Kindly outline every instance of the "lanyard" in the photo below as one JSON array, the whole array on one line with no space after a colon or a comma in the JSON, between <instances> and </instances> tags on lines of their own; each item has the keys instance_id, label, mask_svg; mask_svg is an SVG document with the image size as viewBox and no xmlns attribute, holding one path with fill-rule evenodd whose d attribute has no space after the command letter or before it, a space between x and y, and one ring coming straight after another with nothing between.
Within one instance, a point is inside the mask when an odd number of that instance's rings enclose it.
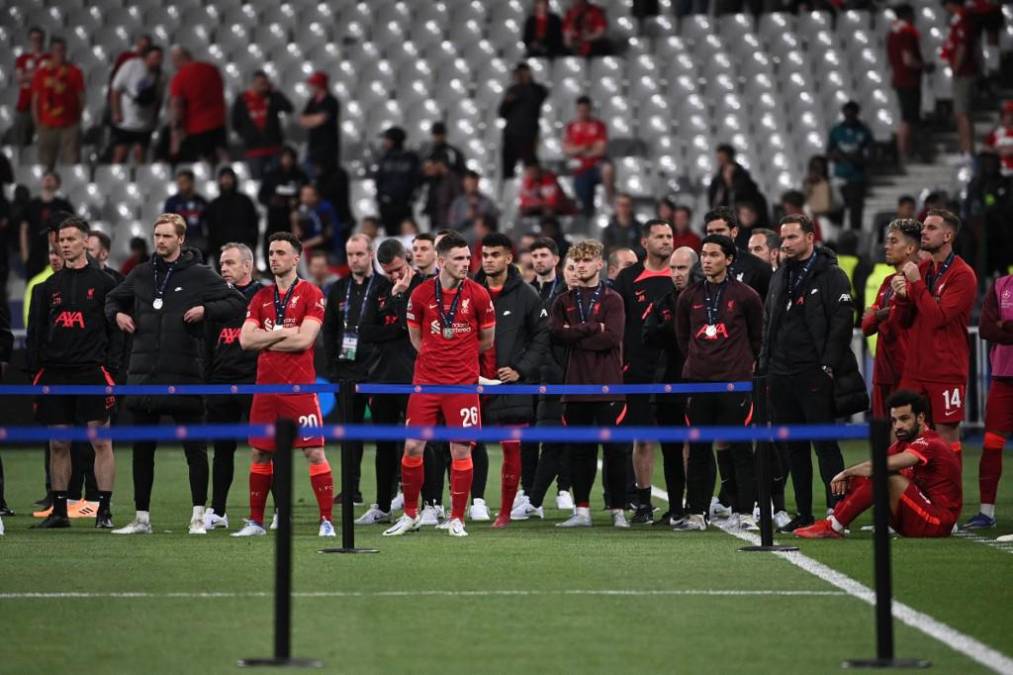
<instances>
[{"instance_id":1,"label":"lanyard","mask_svg":"<svg viewBox=\"0 0 1013 675\"><path fill-rule=\"evenodd\" d=\"M452 330L454 320L463 291L463 282L457 285L457 292L452 301L448 312L443 312L442 289L438 274L434 280L435 288L435 300L442 325L445 331Z\"/></svg>"},{"instance_id":2,"label":"lanyard","mask_svg":"<svg viewBox=\"0 0 1013 675\"><path fill-rule=\"evenodd\" d=\"M585 307L581 300L581 289L575 290L575 301L582 323L587 322L590 314L598 300L603 288L603 284L599 282L594 291L591 295L587 306Z\"/></svg>"},{"instance_id":3,"label":"lanyard","mask_svg":"<svg viewBox=\"0 0 1013 675\"><path fill-rule=\"evenodd\" d=\"M718 317L720 309L722 296L728 284L727 276L724 281L716 285L716 291L712 300L710 282L704 281L705 305L707 316L707 322L709 326L713 326L717 324Z\"/></svg>"},{"instance_id":4,"label":"lanyard","mask_svg":"<svg viewBox=\"0 0 1013 675\"><path fill-rule=\"evenodd\" d=\"M926 273L926 285L930 293L933 292L935 283L938 280L943 276L952 264L955 258L955 253L951 252L945 261L940 265L936 274L929 272Z\"/></svg>"},{"instance_id":5,"label":"lanyard","mask_svg":"<svg viewBox=\"0 0 1013 675\"><path fill-rule=\"evenodd\" d=\"M276 318L275 325L280 326L284 325L284 317L286 309L291 299L295 289L300 280L297 277L286 293L283 300L279 295L277 283L274 287L274 302Z\"/></svg>"},{"instance_id":6,"label":"lanyard","mask_svg":"<svg viewBox=\"0 0 1013 675\"><path fill-rule=\"evenodd\" d=\"M553 297L559 281L559 277L557 275L553 280L552 284L550 288L547 296L543 296L543 300L548 300ZM546 284L540 284L539 290L540 294L543 289L545 288Z\"/></svg>"},{"instance_id":7,"label":"lanyard","mask_svg":"<svg viewBox=\"0 0 1013 675\"><path fill-rule=\"evenodd\" d=\"M175 263L171 263L167 264L166 273L160 285L158 282L158 265L153 263L152 267L154 275L155 297L156 301L161 300L165 293L169 281L174 270Z\"/></svg>"},{"instance_id":8,"label":"lanyard","mask_svg":"<svg viewBox=\"0 0 1013 675\"><path fill-rule=\"evenodd\" d=\"M800 272L789 271L789 279L790 297L793 301L797 296L799 290L815 262L817 256L815 250L809 260L805 265Z\"/></svg>"},{"instance_id":9,"label":"lanyard","mask_svg":"<svg viewBox=\"0 0 1013 675\"><path fill-rule=\"evenodd\" d=\"M352 288L356 285L353 277L349 277L349 282L346 288L345 303L343 322L344 331L348 333L349 327L350 303ZM370 290L374 280L374 274L370 274L369 278L364 291L355 327L356 332L364 314L365 309Z\"/></svg>"}]
</instances>

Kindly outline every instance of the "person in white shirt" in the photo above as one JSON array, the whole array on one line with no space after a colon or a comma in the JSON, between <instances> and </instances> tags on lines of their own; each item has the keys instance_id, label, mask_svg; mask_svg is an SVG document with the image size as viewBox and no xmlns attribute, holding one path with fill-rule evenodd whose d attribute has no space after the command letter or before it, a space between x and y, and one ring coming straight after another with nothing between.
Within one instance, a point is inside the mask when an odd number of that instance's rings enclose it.
<instances>
[{"instance_id":1,"label":"person in white shirt","mask_svg":"<svg viewBox=\"0 0 1013 675\"><path fill-rule=\"evenodd\" d=\"M161 70L163 55L161 47L150 46L141 57L127 60L118 70L112 82L113 93L110 97L113 135L113 163L124 163L132 153L135 162L142 163L152 134L156 127L165 89L165 80Z\"/></svg>"}]
</instances>

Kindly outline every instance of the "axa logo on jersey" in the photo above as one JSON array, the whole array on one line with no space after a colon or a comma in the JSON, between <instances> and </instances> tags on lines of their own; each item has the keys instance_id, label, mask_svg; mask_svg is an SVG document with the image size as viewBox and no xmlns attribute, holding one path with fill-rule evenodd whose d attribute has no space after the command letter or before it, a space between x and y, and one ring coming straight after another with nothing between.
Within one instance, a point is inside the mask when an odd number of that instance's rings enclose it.
<instances>
[{"instance_id":1,"label":"axa logo on jersey","mask_svg":"<svg viewBox=\"0 0 1013 675\"><path fill-rule=\"evenodd\" d=\"M71 329L77 327L82 329L85 328L85 320L82 312L78 311L61 311L54 319L54 325L59 327Z\"/></svg>"}]
</instances>

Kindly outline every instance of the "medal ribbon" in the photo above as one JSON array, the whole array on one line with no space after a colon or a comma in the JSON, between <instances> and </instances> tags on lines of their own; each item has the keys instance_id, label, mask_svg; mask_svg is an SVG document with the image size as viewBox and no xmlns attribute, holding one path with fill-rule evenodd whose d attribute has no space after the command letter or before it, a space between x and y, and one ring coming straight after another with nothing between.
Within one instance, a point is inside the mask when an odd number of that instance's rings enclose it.
<instances>
[{"instance_id":1,"label":"medal ribbon","mask_svg":"<svg viewBox=\"0 0 1013 675\"><path fill-rule=\"evenodd\" d=\"M816 259L816 252L814 251L809 260L800 272L789 272L789 283L790 291L789 295L791 300L795 300L798 296L798 292L811 269Z\"/></svg>"},{"instance_id":2,"label":"medal ribbon","mask_svg":"<svg viewBox=\"0 0 1013 675\"><path fill-rule=\"evenodd\" d=\"M926 272L926 285L930 293L933 292L935 283L937 281L943 276L952 264L955 258L955 253L951 252L945 261L938 267L938 271L935 275L930 272Z\"/></svg>"},{"instance_id":3,"label":"medal ribbon","mask_svg":"<svg viewBox=\"0 0 1013 675\"><path fill-rule=\"evenodd\" d=\"M297 277L282 299L279 293L277 283L274 287L274 302L276 318L275 325L284 325L284 315L296 287L301 280Z\"/></svg>"},{"instance_id":4,"label":"medal ribbon","mask_svg":"<svg viewBox=\"0 0 1013 675\"><path fill-rule=\"evenodd\" d=\"M705 301L705 307L707 315L707 324L716 327L720 309L722 296L728 283L728 277L724 281L716 285L716 291L712 300L710 282L704 281Z\"/></svg>"},{"instance_id":5,"label":"medal ribbon","mask_svg":"<svg viewBox=\"0 0 1013 675\"><path fill-rule=\"evenodd\" d=\"M345 307L343 321L343 326L344 332L348 332L349 326L350 304L352 288L355 284L354 279L350 278L346 288L345 303ZM361 304L355 327L355 331L357 332L365 310L369 292L373 283L375 275L371 273L362 296Z\"/></svg>"},{"instance_id":6,"label":"medal ribbon","mask_svg":"<svg viewBox=\"0 0 1013 675\"><path fill-rule=\"evenodd\" d=\"M167 263L166 272L161 284L158 283L158 264L154 263L152 266L154 275L155 297L156 301L162 299L165 293L169 281L174 270L175 263Z\"/></svg>"},{"instance_id":7,"label":"medal ribbon","mask_svg":"<svg viewBox=\"0 0 1013 675\"><path fill-rule=\"evenodd\" d=\"M442 291L439 275L434 278L435 290L434 294L438 312L444 329L452 329L454 320L463 291L463 282L457 285L457 292L451 303L449 310L445 313L443 310Z\"/></svg>"},{"instance_id":8,"label":"medal ribbon","mask_svg":"<svg viewBox=\"0 0 1013 675\"><path fill-rule=\"evenodd\" d=\"M579 288L575 292L575 302L582 323L587 322L590 315L599 299L601 293L604 286L600 281L590 297L588 305L585 307L581 300L581 292Z\"/></svg>"}]
</instances>

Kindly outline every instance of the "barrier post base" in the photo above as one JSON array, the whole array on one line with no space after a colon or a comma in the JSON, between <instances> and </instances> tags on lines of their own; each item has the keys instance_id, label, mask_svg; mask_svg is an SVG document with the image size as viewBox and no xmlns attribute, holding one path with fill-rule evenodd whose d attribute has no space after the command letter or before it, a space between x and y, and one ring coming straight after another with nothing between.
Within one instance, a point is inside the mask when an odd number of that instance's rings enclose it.
<instances>
[{"instance_id":1,"label":"barrier post base","mask_svg":"<svg viewBox=\"0 0 1013 675\"><path fill-rule=\"evenodd\" d=\"M374 554L379 553L379 549L363 548L357 548L353 547L349 548L339 547L341 548L330 548L320 549L317 553L328 554Z\"/></svg>"},{"instance_id":2,"label":"barrier post base","mask_svg":"<svg viewBox=\"0 0 1013 675\"><path fill-rule=\"evenodd\" d=\"M252 659L242 659L237 662L237 667L269 667L292 668L323 668L323 662L319 660L302 658L256 658Z\"/></svg>"},{"instance_id":3,"label":"barrier post base","mask_svg":"<svg viewBox=\"0 0 1013 675\"><path fill-rule=\"evenodd\" d=\"M902 669L926 669L931 667L931 662L927 660L917 659L901 659L893 658L887 659L874 658L870 659L850 659L842 663L842 668L847 669L887 669L891 668Z\"/></svg>"},{"instance_id":4,"label":"barrier post base","mask_svg":"<svg viewBox=\"0 0 1013 675\"><path fill-rule=\"evenodd\" d=\"M768 546L760 545L753 545L741 547L738 550L742 552L794 552L799 550L798 546L782 545L773 544Z\"/></svg>"}]
</instances>

